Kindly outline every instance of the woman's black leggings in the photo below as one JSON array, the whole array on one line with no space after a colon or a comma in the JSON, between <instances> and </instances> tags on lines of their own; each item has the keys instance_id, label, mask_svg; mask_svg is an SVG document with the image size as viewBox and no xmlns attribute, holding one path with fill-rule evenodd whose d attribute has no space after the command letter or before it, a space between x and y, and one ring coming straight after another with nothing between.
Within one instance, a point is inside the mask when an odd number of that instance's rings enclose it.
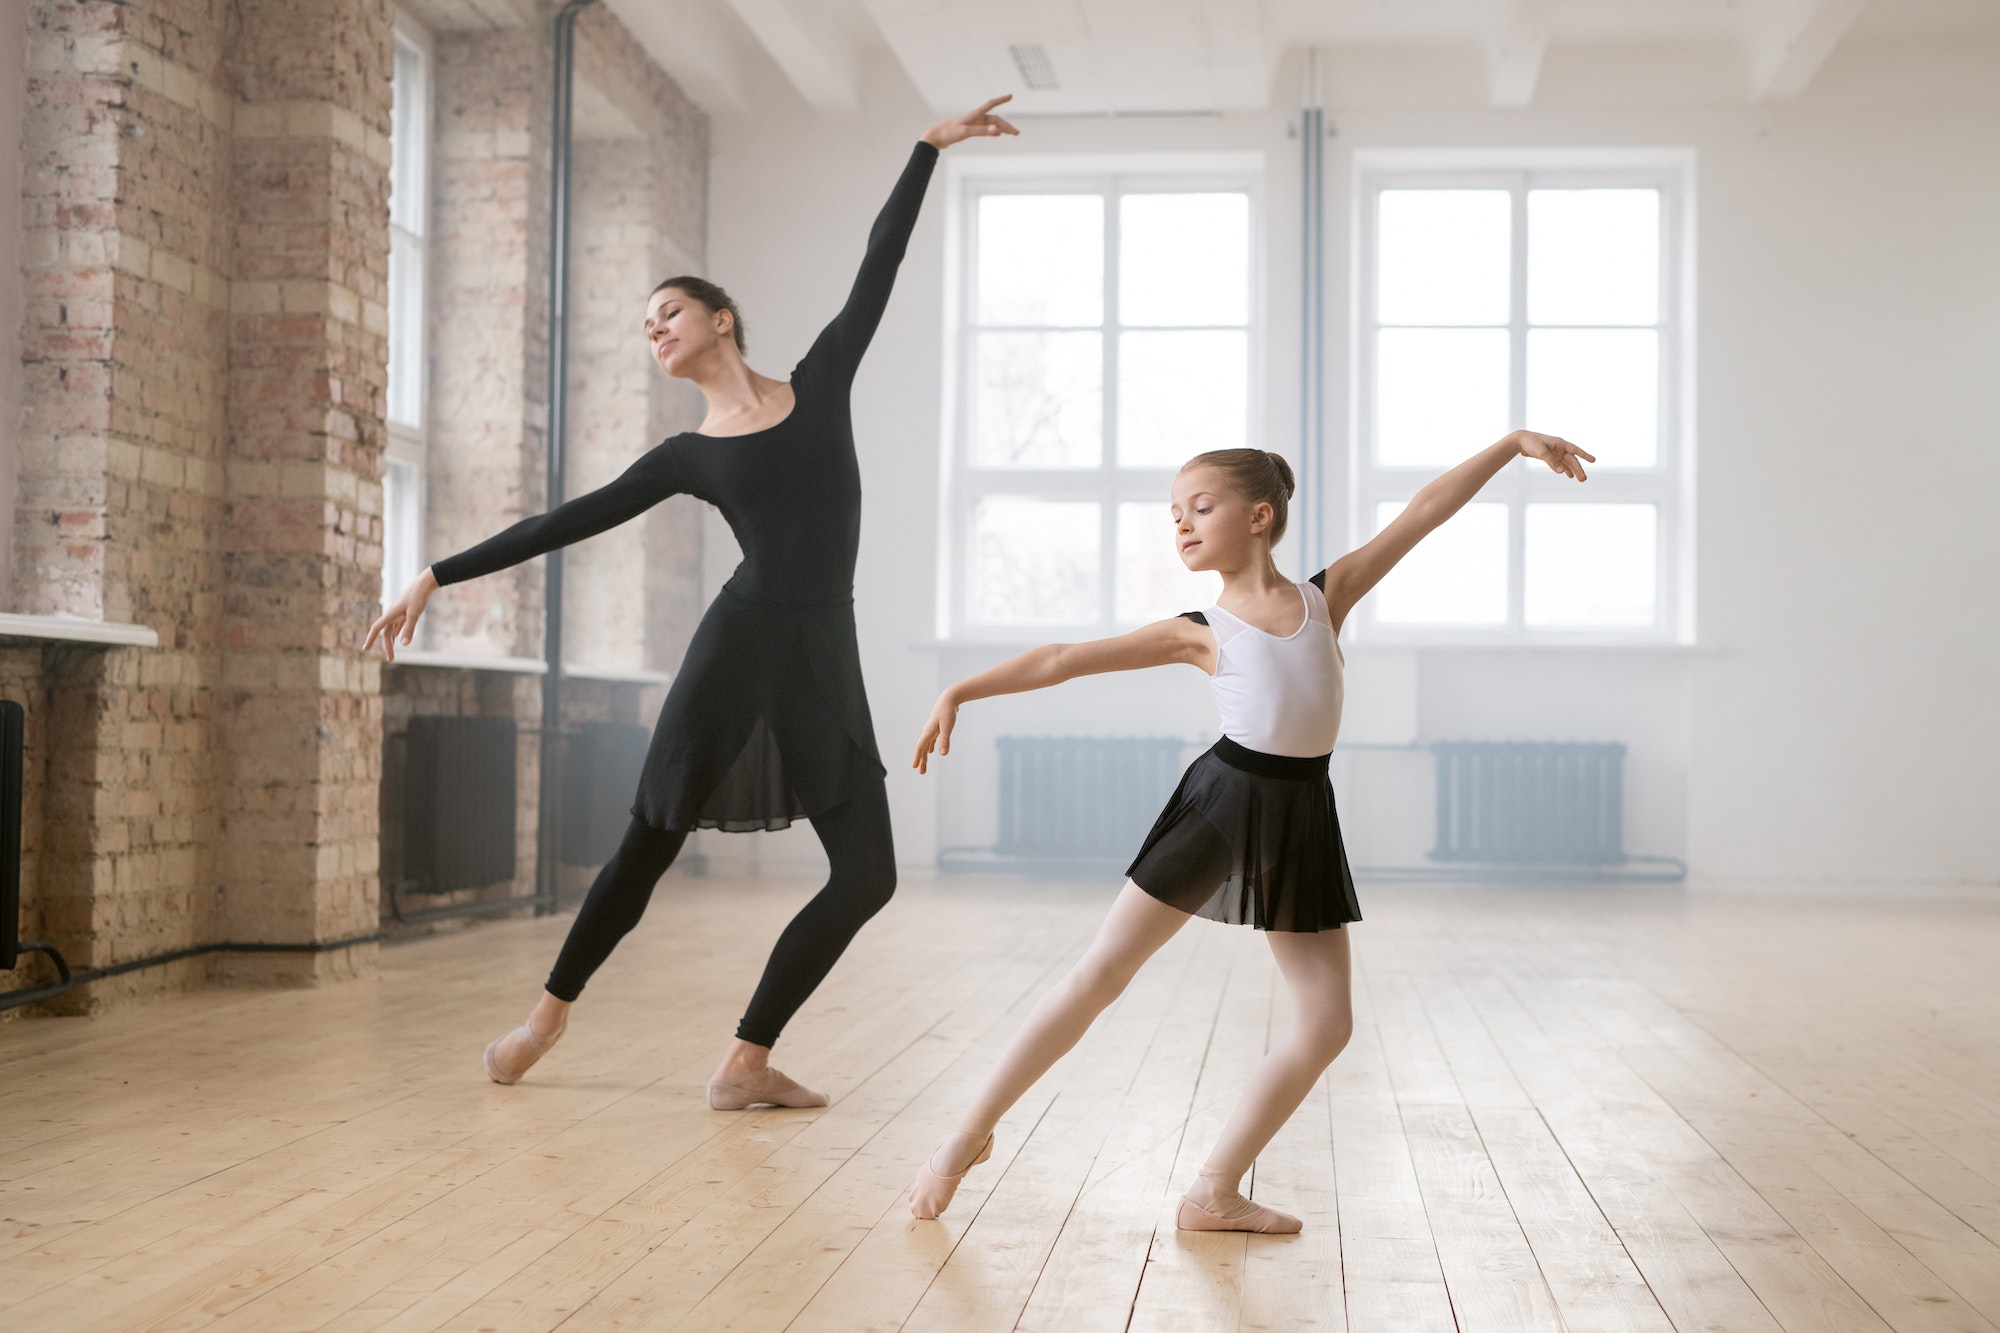
<instances>
[{"instance_id":1,"label":"woman's black leggings","mask_svg":"<svg viewBox=\"0 0 2000 1333\"><path fill-rule=\"evenodd\" d=\"M888 902L897 883L886 788L880 776L865 777L842 805L810 820L830 860L830 879L782 931L737 1031L739 1039L768 1047L774 1045L784 1026L825 977L861 926ZM615 855L602 869L585 898L547 982L547 991L559 999L574 1002L593 973L643 915L655 885L683 846L688 832L658 829L634 819Z\"/></svg>"}]
</instances>

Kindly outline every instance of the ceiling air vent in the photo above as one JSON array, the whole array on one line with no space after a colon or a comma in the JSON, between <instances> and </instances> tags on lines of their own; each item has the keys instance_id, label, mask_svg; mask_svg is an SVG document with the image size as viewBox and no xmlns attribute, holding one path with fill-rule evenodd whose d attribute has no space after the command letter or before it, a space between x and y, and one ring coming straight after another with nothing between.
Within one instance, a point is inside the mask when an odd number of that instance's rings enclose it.
<instances>
[{"instance_id":1,"label":"ceiling air vent","mask_svg":"<svg viewBox=\"0 0 2000 1333\"><path fill-rule=\"evenodd\" d=\"M1010 44L1010 53L1025 87L1032 90L1051 90L1060 86L1048 50L1041 43Z\"/></svg>"}]
</instances>

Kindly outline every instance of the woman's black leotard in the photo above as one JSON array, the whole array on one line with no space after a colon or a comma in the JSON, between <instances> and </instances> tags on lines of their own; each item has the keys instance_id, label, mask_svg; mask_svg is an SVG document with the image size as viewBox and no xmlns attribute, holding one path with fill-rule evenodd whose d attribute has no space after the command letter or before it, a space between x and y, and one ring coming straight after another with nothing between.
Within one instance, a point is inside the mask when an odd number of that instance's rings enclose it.
<instances>
[{"instance_id":1,"label":"woman's black leotard","mask_svg":"<svg viewBox=\"0 0 2000 1333\"><path fill-rule=\"evenodd\" d=\"M605 868L574 925L549 990L569 1000L635 920L680 843L646 836L649 831L778 829L801 817L817 817L816 830L836 861L831 882L782 936L738 1035L766 1046L894 886L894 865L879 757L860 669L851 597L860 525L860 483L849 409L852 378L881 318L937 158L937 150L919 142L876 223L849 299L792 372L795 408L775 426L737 437L677 434L643 456L613 483L530 519L431 567L441 586L481 576L609 530L678 492L716 504L730 524L745 557L705 614L665 701L642 772L627 848Z\"/></svg>"},{"instance_id":2,"label":"woman's black leotard","mask_svg":"<svg viewBox=\"0 0 2000 1333\"><path fill-rule=\"evenodd\" d=\"M690 493L720 508L744 552L743 559L700 623L666 701L649 751L633 814L658 829L774 829L842 803L860 773L883 775L860 671L852 608L852 585L860 528L860 481L849 410L849 386L884 310L938 152L919 142L872 232L865 257L848 301L792 373L795 407L778 425L742 436L714 437L688 432L667 439L608 485L513 527L432 567L441 586L487 574L622 524L674 493Z\"/></svg>"}]
</instances>

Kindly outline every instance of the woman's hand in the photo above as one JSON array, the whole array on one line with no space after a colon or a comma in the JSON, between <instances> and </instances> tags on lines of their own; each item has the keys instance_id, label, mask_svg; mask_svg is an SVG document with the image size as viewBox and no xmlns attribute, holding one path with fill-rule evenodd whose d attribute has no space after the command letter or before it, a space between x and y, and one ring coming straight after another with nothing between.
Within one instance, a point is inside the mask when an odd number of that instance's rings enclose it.
<instances>
[{"instance_id":1,"label":"woman's hand","mask_svg":"<svg viewBox=\"0 0 2000 1333\"><path fill-rule=\"evenodd\" d=\"M934 749L941 756L949 753L951 735L959 706L948 691L939 697L927 722L916 748L913 765L920 774L927 773L928 760Z\"/></svg>"},{"instance_id":2,"label":"woman's hand","mask_svg":"<svg viewBox=\"0 0 2000 1333\"><path fill-rule=\"evenodd\" d=\"M991 98L973 111L938 124L921 136L923 141L940 150L972 137L996 137L1002 135L1017 136L1019 130L1002 117L991 114L995 108L1011 100L1012 94Z\"/></svg>"},{"instance_id":3,"label":"woman's hand","mask_svg":"<svg viewBox=\"0 0 2000 1333\"><path fill-rule=\"evenodd\" d=\"M405 591L370 627L361 649L364 654L371 649L379 636L385 659L391 662L395 659L394 649L397 642L407 646L411 642L417 624L432 594L440 587L430 568L426 567Z\"/></svg>"},{"instance_id":4,"label":"woman's hand","mask_svg":"<svg viewBox=\"0 0 2000 1333\"><path fill-rule=\"evenodd\" d=\"M1510 436L1521 456L1545 462L1552 470L1581 482L1588 480L1580 460L1595 463L1596 458L1567 441L1558 437L1517 429Z\"/></svg>"}]
</instances>

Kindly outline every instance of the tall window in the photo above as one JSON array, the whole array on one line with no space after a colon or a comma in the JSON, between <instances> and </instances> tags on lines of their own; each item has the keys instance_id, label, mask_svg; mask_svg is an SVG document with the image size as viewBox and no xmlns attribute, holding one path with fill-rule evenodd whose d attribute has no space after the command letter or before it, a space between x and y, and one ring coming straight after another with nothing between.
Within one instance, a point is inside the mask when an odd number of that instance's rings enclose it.
<instances>
[{"instance_id":1,"label":"tall window","mask_svg":"<svg viewBox=\"0 0 2000 1333\"><path fill-rule=\"evenodd\" d=\"M383 602L395 598L421 568L423 497L426 433L426 314L428 163L430 124L429 46L422 32L399 19L395 29L392 92L387 418L389 442L384 479Z\"/></svg>"},{"instance_id":2,"label":"tall window","mask_svg":"<svg viewBox=\"0 0 2000 1333\"><path fill-rule=\"evenodd\" d=\"M1038 182L975 180L968 183L953 468L952 630L997 635L1018 627L1116 628L1206 605L1217 589L1214 575L1189 575L1175 552L1167 495L1174 472L1187 458L1204 450L1242 446L1254 437L1258 352L1254 260L1255 194L1249 179L1101 177Z\"/></svg>"},{"instance_id":3,"label":"tall window","mask_svg":"<svg viewBox=\"0 0 2000 1333\"><path fill-rule=\"evenodd\" d=\"M1572 171L1373 173L1363 178L1355 530L1364 536L1381 530L1423 483L1518 425L1566 437L1598 458L1584 487L1521 459L1405 560L1360 608L1362 632L1382 638L1539 641L1673 638L1684 621L1686 589L1678 573L1688 513L1689 470L1680 407L1679 178L1676 172Z\"/></svg>"}]
</instances>

